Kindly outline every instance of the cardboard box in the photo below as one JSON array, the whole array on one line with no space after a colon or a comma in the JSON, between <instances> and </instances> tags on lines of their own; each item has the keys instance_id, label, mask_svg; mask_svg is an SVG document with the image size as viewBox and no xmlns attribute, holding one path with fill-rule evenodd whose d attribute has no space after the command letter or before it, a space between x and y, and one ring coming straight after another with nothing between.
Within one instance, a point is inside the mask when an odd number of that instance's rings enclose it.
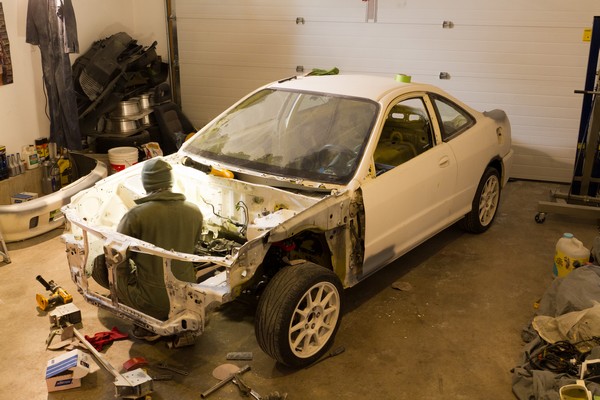
<instances>
[{"instance_id":1,"label":"cardboard box","mask_svg":"<svg viewBox=\"0 0 600 400\"><path fill-rule=\"evenodd\" d=\"M90 359L88 354L76 349L54 358L48 361L46 369L46 380L48 392L52 392L74 388L81 386L81 378L88 374L90 367Z\"/></svg>"},{"instance_id":2,"label":"cardboard box","mask_svg":"<svg viewBox=\"0 0 600 400\"><path fill-rule=\"evenodd\" d=\"M11 204L16 204L21 203L32 200L38 197L38 194L33 192L20 192L22 193L18 193L11 196Z\"/></svg>"}]
</instances>

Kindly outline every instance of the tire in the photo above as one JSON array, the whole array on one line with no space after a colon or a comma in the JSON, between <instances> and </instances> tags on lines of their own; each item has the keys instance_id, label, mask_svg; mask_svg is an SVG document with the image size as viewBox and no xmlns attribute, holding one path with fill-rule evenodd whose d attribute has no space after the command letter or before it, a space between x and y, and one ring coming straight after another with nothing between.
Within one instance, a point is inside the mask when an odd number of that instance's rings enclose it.
<instances>
[{"instance_id":1,"label":"tire","mask_svg":"<svg viewBox=\"0 0 600 400\"><path fill-rule=\"evenodd\" d=\"M342 317L342 298L343 288L337 276L330 270L313 263L307 262L302 264L285 267L274 276L265 289L259 301L256 314L255 333L257 341L263 351L282 364L295 368L300 368L310 365L321 357L332 345Z\"/></svg>"},{"instance_id":2,"label":"tire","mask_svg":"<svg viewBox=\"0 0 600 400\"><path fill-rule=\"evenodd\" d=\"M498 170L488 166L480 181L472 203L472 210L466 215L462 221L462 227L467 231L473 233L481 233L486 231L491 225L496 215L499 204L501 188L500 179Z\"/></svg>"}]
</instances>

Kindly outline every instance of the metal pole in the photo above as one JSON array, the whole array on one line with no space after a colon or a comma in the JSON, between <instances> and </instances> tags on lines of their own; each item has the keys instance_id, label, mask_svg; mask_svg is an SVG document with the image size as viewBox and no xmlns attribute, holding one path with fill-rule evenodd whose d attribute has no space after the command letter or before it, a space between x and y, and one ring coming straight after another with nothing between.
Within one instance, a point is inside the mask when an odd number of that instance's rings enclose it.
<instances>
[{"instance_id":1,"label":"metal pole","mask_svg":"<svg viewBox=\"0 0 600 400\"><path fill-rule=\"evenodd\" d=\"M172 97L172 101L181 107L181 96L180 73L180 68L178 50L177 30L176 17L175 0L165 0L167 24L168 38L169 64L169 73Z\"/></svg>"}]
</instances>

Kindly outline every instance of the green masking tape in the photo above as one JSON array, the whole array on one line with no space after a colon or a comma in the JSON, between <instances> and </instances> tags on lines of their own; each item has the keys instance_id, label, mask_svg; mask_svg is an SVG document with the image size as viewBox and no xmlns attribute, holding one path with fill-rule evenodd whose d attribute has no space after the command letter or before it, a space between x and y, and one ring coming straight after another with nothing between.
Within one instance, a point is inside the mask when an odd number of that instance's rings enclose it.
<instances>
[{"instance_id":1,"label":"green masking tape","mask_svg":"<svg viewBox=\"0 0 600 400\"><path fill-rule=\"evenodd\" d=\"M411 81L411 76L403 74L396 74L395 79L397 82L410 83Z\"/></svg>"}]
</instances>

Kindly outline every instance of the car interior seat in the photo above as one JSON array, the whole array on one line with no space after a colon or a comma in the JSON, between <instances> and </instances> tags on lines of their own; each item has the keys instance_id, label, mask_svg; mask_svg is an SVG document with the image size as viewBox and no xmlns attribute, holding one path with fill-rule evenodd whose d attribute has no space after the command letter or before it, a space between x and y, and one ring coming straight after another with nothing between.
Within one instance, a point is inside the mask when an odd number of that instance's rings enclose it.
<instances>
[{"instance_id":1,"label":"car interior seat","mask_svg":"<svg viewBox=\"0 0 600 400\"><path fill-rule=\"evenodd\" d=\"M153 100L154 104L153 109L155 118L160 130L160 143L163 154L167 155L176 152L182 144L188 134L197 132L191 122L185 115L179 106L172 101L170 86L166 83L162 83L155 88Z\"/></svg>"}]
</instances>

